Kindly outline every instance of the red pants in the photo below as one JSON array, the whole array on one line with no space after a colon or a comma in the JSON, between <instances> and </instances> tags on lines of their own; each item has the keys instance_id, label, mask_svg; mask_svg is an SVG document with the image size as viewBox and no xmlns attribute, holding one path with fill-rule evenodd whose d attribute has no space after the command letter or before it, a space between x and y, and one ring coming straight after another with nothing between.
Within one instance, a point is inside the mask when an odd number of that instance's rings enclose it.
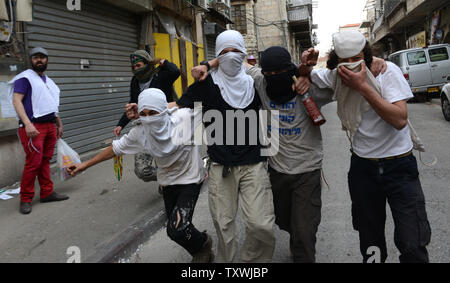
<instances>
[{"instance_id":1,"label":"red pants","mask_svg":"<svg viewBox=\"0 0 450 283\"><path fill-rule=\"evenodd\" d=\"M19 136L26 154L26 160L21 182L21 202L31 202L34 196L35 190L35 181L37 176L40 187L40 199L45 198L53 193L53 182L51 181L50 170L50 160L52 159L57 139L56 127L54 123L35 123L34 126L40 133L37 137L30 139L28 138L24 127L19 128Z\"/></svg>"}]
</instances>

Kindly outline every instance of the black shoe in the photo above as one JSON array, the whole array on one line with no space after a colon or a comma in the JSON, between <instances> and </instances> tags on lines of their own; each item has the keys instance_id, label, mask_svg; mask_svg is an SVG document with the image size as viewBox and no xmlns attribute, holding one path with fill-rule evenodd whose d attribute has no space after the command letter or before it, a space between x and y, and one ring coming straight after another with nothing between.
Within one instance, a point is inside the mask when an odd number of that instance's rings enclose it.
<instances>
[{"instance_id":1,"label":"black shoe","mask_svg":"<svg viewBox=\"0 0 450 283\"><path fill-rule=\"evenodd\" d=\"M65 195L61 195L56 193L57 192L53 192L51 195L45 198L40 200L41 203L47 203L51 202L64 201L69 199L69 197Z\"/></svg>"},{"instance_id":2,"label":"black shoe","mask_svg":"<svg viewBox=\"0 0 450 283\"><path fill-rule=\"evenodd\" d=\"M204 232L206 234L207 238L202 248L198 253L194 254L191 263L212 263L214 260L214 254L212 250L212 240L210 236Z\"/></svg>"},{"instance_id":3,"label":"black shoe","mask_svg":"<svg viewBox=\"0 0 450 283\"><path fill-rule=\"evenodd\" d=\"M24 214L25 215L30 214L32 210L32 208L31 203L23 202L21 202L20 205L20 213Z\"/></svg>"}]
</instances>

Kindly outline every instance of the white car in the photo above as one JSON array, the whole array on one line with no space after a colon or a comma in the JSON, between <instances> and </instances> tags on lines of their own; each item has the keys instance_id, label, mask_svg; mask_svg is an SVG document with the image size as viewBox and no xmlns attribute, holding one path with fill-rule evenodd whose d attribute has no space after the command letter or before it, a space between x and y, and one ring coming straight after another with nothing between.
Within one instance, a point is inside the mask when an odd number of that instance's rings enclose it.
<instances>
[{"instance_id":1,"label":"white car","mask_svg":"<svg viewBox=\"0 0 450 283\"><path fill-rule=\"evenodd\" d=\"M450 79L450 75L447 79L449 82L445 85L444 86L441 93L441 102L442 110L444 117L447 121L450 121Z\"/></svg>"},{"instance_id":2,"label":"white car","mask_svg":"<svg viewBox=\"0 0 450 283\"><path fill-rule=\"evenodd\" d=\"M428 100L434 97L438 97L443 87L447 82L447 78L450 74L450 44L442 44L438 45L431 45L425 48L416 48L399 51L390 55L388 60L399 66L403 73L405 78L410 85L413 93L420 100L426 99Z\"/></svg>"}]
</instances>

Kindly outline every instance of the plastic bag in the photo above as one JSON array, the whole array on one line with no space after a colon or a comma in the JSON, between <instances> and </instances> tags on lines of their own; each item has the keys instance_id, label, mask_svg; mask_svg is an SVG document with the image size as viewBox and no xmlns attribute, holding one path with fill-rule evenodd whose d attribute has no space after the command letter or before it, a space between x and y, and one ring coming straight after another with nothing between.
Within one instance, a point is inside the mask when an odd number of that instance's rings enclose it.
<instances>
[{"instance_id":1,"label":"plastic bag","mask_svg":"<svg viewBox=\"0 0 450 283\"><path fill-rule=\"evenodd\" d=\"M60 139L59 139L57 143L57 159L58 169L61 181L65 181L72 177L71 176L67 171L68 168L76 164L80 164L81 162L80 157L64 140Z\"/></svg>"}]
</instances>

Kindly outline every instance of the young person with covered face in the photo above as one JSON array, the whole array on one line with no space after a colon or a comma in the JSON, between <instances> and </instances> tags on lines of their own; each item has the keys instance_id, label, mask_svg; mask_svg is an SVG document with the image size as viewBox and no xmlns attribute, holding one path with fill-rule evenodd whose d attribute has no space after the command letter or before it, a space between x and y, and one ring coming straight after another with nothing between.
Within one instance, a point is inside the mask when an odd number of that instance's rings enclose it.
<instances>
[{"instance_id":1,"label":"young person with covered face","mask_svg":"<svg viewBox=\"0 0 450 283\"><path fill-rule=\"evenodd\" d=\"M133 76L130 87L130 103L137 103L139 94L146 89L155 88L162 90L165 94L168 102L174 102L173 88L173 84L179 77L181 73L176 65L164 59L154 59L146 50L138 50L130 55L130 59L134 76ZM152 181L156 181L156 168L152 167L153 160L150 155L140 153L135 155L135 174L141 179L146 182ZM114 130L114 135L118 137L122 131L128 124L130 121L127 117L126 113L124 113ZM159 63L159 67L155 66Z\"/></svg>"},{"instance_id":2,"label":"young person with covered face","mask_svg":"<svg viewBox=\"0 0 450 283\"><path fill-rule=\"evenodd\" d=\"M26 156L26 160L24 170L22 175L20 192L21 196L20 213L27 214L31 213L32 209L31 203L35 193L36 176L40 186L40 201L44 203L48 202L68 200L68 196L57 194L53 189L54 185L51 180L50 171L50 161L53 156L54 150L57 140L63 136L63 125L59 116L60 88L45 74L48 64L48 52L44 48L36 47L30 51L30 58L31 68L19 74L10 82L13 104L19 118L19 137L23 146Z\"/></svg>"},{"instance_id":3,"label":"young person with covered face","mask_svg":"<svg viewBox=\"0 0 450 283\"><path fill-rule=\"evenodd\" d=\"M259 111L261 107L261 101L254 87L254 80L245 73L244 61L246 56L243 36L237 31L228 30L218 36L216 42L216 55L220 63L220 67L212 71L210 76L203 81L194 83L177 103L179 106L192 108L196 102L202 102L204 117L212 113L218 113L222 118L222 122L214 118L209 121L203 121L206 127L221 123L222 133L215 132L210 135L216 142L208 140L208 152L211 162L209 170L209 204L213 221L218 237L218 243L217 262L236 262L238 254L238 235L236 227L236 220L238 208L240 206L246 230L246 238L240 252L240 262L249 263L262 263L271 261L275 245L273 200L270 181L267 170L267 158L261 155L262 147L259 140ZM250 124L251 119L247 119L238 126L235 119L227 119L237 113L255 117L254 121ZM244 143L238 143L238 130L241 126L245 126L245 139ZM230 136L235 137L231 144L226 138ZM256 137L251 136L252 130ZM255 137L256 143L251 142Z\"/></svg>"},{"instance_id":4,"label":"young person with covered face","mask_svg":"<svg viewBox=\"0 0 450 283\"><path fill-rule=\"evenodd\" d=\"M158 182L163 187L163 197L168 218L167 233L170 238L188 251L193 257L192 263L208 263L213 261L212 244L211 237L204 232L198 231L192 223L195 206L205 177L205 173L199 147L194 145L190 142L195 128L193 111L189 109L180 109L174 108L169 110L166 95L159 89L150 88L144 91L139 95L138 104L127 104L127 117L131 120L136 119L130 132L119 140L114 141L112 145L87 162L69 168L68 172L74 176L99 163L112 158L116 155L120 156L144 152L154 157L157 165Z\"/></svg>"},{"instance_id":5,"label":"young person with covered face","mask_svg":"<svg viewBox=\"0 0 450 283\"><path fill-rule=\"evenodd\" d=\"M169 103L174 101L173 89L173 85L180 76L181 72L176 65L164 59L154 59L146 50L138 50L130 55L130 59L132 67L133 76L130 87L130 103L137 103L139 94L146 89L151 88L156 88L162 90L166 96L166 98ZM124 113L114 130L115 136L119 136L122 130L127 126L130 121L127 117L126 113ZM159 63L159 67L155 66Z\"/></svg>"},{"instance_id":6,"label":"young person with covered face","mask_svg":"<svg viewBox=\"0 0 450 283\"><path fill-rule=\"evenodd\" d=\"M274 156L269 157L269 170L274 200L276 223L280 228L290 234L290 247L294 262L315 262L315 253L316 235L321 219L321 174L323 155L321 128L314 125L302 103L302 98L297 94L303 94L308 91L316 102L319 108L331 102L333 94L332 90L319 90L316 86L311 84L307 77L300 76L302 71L306 73L309 69L307 66L300 68L294 64L288 51L284 47L274 46L264 51L261 56L261 69L247 64L247 74L251 75L255 82L255 86L262 102L263 109L280 111L279 121L280 129L273 129L268 120L268 132L279 131L279 152ZM193 76L202 81L208 77L206 66L199 66L192 70ZM208 63L213 68L220 66L219 60L215 59ZM384 60L376 59L378 63L375 68L378 72L383 66ZM313 60L315 56L305 57L305 65L309 63L308 60ZM298 77L298 85L294 87L293 75Z\"/></svg>"},{"instance_id":7,"label":"young person with covered face","mask_svg":"<svg viewBox=\"0 0 450 283\"><path fill-rule=\"evenodd\" d=\"M411 90L401 71L395 64L388 62L386 72L375 77L366 69L372 65L370 46L363 35L357 31L336 33L333 37L334 50L329 53L328 69L316 70L311 71L311 81L321 87L333 89L338 103L338 115L350 138L352 155L348 181L352 204L353 225L360 235L360 248L364 262L368 261L376 248L381 252L380 261L385 262L387 255L385 234L386 202L390 205L395 226L394 241L400 252L400 262L429 262L428 253L426 247L430 241L431 231L425 207L425 200L419 177L416 159L412 152L413 148L424 152L424 148L408 120L407 100L413 97Z\"/></svg>"}]
</instances>

